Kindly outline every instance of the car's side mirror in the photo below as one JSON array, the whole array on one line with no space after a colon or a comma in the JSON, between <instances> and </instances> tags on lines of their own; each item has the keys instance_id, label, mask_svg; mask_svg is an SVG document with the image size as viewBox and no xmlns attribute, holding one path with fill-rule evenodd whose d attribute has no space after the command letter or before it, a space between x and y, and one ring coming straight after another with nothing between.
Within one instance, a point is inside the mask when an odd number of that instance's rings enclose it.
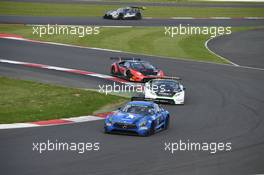
<instances>
[{"instance_id":1,"label":"car's side mirror","mask_svg":"<svg viewBox=\"0 0 264 175\"><path fill-rule=\"evenodd\" d=\"M183 90L186 90L185 86L184 88L183 86Z\"/></svg>"}]
</instances>

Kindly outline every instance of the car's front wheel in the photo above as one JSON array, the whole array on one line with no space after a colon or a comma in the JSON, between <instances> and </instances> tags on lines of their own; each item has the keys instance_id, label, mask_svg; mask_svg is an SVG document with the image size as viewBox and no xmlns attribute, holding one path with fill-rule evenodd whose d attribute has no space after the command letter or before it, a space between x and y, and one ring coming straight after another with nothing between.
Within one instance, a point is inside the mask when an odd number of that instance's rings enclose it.
<instances>
[{"instance_id":1,"label":"car's front wheel","mask_svg":"<svg viewBox=\"0 0 264 175\"><path fill-rule=\"evenodd\" d=\"M154 134L155 132L155 123L153 122L152 121L150 129L148 130L144 136L150 136Z\"/></svg>"},{"instance_id":2,"label":"car's front wheel","mask_svg":"<svg viewBox=\"0 0 264 175\"><path fill-rule=\"evenodd\" d=\"M126 72L126 76L127 80L131 81L130 80L131 77L132 79L132 75L130 71L128 69Z\"/></svg>"},{"instance_id":3,"label":"car's front wheel","mask_svg":"<svg viewBox=\"0 0 264 175\"><path fill-rule=\"evenodd\" d=\"M107 129L105 125L104 130L105 135L106 134L110 134L110 133Z\"/></svg>"},{"instance_id":4,"label":"car's front wheel","mask_svg":"<svg viewBox=\"0 0 264 175\"><path fill-rule=\"evenodd\" d=\"M164 130L167 130L169 128L170 118L171 117L167 116L165 121Z\"/></svg>"},{"instance_id":5,"label":"car's front wheel","mask_svg":"<svg viewBox=\"0 0 264 175\"><path fill-rule=\"evenodd\" d=\"M118 16L119 21L120 20L123 20L124 18L124 14L120 13Z\"/></svg>"}]
</instances>

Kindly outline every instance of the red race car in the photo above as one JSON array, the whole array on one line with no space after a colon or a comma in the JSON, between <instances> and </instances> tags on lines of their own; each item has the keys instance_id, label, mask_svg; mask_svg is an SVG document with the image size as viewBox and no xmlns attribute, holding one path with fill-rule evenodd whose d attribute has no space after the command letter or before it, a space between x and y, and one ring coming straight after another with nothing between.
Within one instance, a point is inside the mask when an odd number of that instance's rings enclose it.
<instances>
[{"instance_id":1,"label":"red race car","mask_svg":"<svg viewBox=\"0 0 264 175\"><path fill-rule=\"evenodd\" d=\"M150 62L142 61L141 59L137 58L133 58L115 57L111 57L110 59L114 60L118 60L111 65L111 75L118 77L123 78L130 81L137 82L146 82L151 79L155 78L159 78L164 77L164 75L163 71L158 69L149 63Z\"/></svg>"}]
</instances>

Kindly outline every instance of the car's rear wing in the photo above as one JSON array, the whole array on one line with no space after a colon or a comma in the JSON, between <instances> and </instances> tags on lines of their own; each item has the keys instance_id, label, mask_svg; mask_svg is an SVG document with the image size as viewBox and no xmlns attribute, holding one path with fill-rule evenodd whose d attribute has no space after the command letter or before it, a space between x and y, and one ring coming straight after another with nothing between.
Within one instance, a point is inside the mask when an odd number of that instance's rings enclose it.
<instances>
[{"instance_id":1,"label":"car's rear wing","mask_svg":"<svg viewBox=\"0 0 264 175\"><path fill-rule=\"evenodd\" d=\"M132 8L144 10L146 10L146 7L144 6L129 6Z\"/></svg>"},{"instance_id":2,"label":"car's rear wing","mask_svg":"<svg viewBox=\"0 0 264 175\"><path fill-rule=\"evenodd\" d=\"M126 60L138 61L142 61L141 60L140 58L128 57L110 57L111 60L117 60L121 61Z\"/></svg>"}]
</instances>

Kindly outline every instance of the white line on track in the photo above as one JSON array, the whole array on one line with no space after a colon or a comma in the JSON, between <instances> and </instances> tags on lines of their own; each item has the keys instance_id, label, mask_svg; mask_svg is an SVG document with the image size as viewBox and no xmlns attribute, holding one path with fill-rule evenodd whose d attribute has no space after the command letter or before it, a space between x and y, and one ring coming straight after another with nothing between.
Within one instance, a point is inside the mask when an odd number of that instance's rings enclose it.
<instances>
[{"instance_id":1,"label":"white line on track","mask_svg":"<svg viewBox=\"0 0 264 175\"><path fill-rule=\"evenodd\" d=\"M251 69L256 70L264 71L264 68L260 68L247 66L239 66L239 67L247 69Z\"/></svg>"},{"instance_id":2,"label":"white line on track","mask_svg":"<svg viewBox=\"0 0 264 175\"><path fill-rule=\"evenodd\" d=\"M145 17L142 19L153 19L153 17Z\"/></svg>"},{"instance_id":3,"label":"white line on track","mask_svg":"<svg viewBox=\"0 0 264 175\"><path fill-rule=\"evenodd\" d=\"M73 69L64 68L55 66L54 66L47 66L46 69L54 70L61 71L69 71Z\"/></svg>"},{"instance_id":4,"label":"white line on track","mask_svg":"<svg viewBox=\"0 0 264 175\"><path fill-rule=\"evenodd\" d=\"M33 63L26 62L22 62L10 60L4 59L0 59L0 63L5 63L12 64L21 65L29 67L33 67L37 68L53 70L76 74L90 76L99 78L103 79L120 83L128 85L137 85L138 83L131 82L121 79L117 77L109 76L111 75L100 74L98 73L81 70L68 68L53 66L46 65Z\"/></svg>"},{"instance_id":5,"label":"white line on track","mask_svg":"<svg viewBox=\"0 0 264 175\"><path fill-rule=\"evenodd\" d=\"M0 130L3 129L11 129L24 128L35 127L52 126L56 125L69 124L78 123L94 121L98 120L102 120L104 119L103 117L93 116L82 116L78 117L64 118L59 119L55 119L55 122L52 122L52 118L51 120L42 121L22 123L18 123L4 124L0 124ZM36 124L39 122L45 122L45 124ZM56 122L59 121L59 123Z\"/></svg>"},{"instance_id":6,"label":"white line on track","mask_svg":"<svg viewBox=\"0 0 264 175\"><path fill-rule=\"evenodd\" d=\"M71 121L75 123L85 122L98 120L102 120L103 118L102 117L92 116L82 116L78 117L75 117L63 119L64 120Z\"/></svg>"},{"instance_id":7,"label":"white line on track","mask_svg":"<svg viewBox=\"0 0 264 175\"><path fill-rule=\"evenodd\" d=\"M192 17L171 17L171 19L195 19Z\"/></svg>"},{"instance_id":8,"label":"white line on track","mask_svg":"<svg viewBox=\"0 0 264 175\"><path fill-rule=\"evenodd\" d=\"M252 20L264 19L264 17L245 17L245 19L254 19Z\"/></svg>"},{"instance_id":9,"label":"white line on track","mask_svg":"<svg viewBox=\"0 0 264 175\"><path fill-rule=\"evenodd\" d=\"M211 53L224 60L228 62L234 66L237 67L242 68L255 70L264 71L264 68L260 68L256 67L245 66L239 65L231 61L226 58L221 56L222 55L217 54L211 50L209 49L208 44L211 40L217 38L215 37L216 38L211 38L206 41L205 44L206 49ZM216 36L218 37L222 36L221 34L220 36Z\"/></svg>"},{"instance_id":10,"label":"white line on track","mask_svg":"<svg viewBox=\"0 0 264 175\"><path fill-rule=\"evenodd\" d=\"M29 123L13 123L11 124L0 124L0 129L9 129L24 128L33 127L37 127L37 125Z\"/></svg>"},{"instance_id":11,"label":"white line on track","mask_svg":"<svg viewBox=\"0 0 264 175\"><path fill-rule=\"evenodd\" d=\"M225 61L226 61L231 64L235 66L239 66L239 65L229 60L228 59L221 56L217 54L211 50L209 49L208 44L212 39L213 39L215 38L211 38L207 40L204 45L205 45L205 47L209 52L218 57Z\"/></svg>"},{"instance_id":12,"label":"white line on track","mask_svg":"<svg viewBox=\"0 0 264 175\"><path fill-rule=\"evenodd\" d=\"M210 19L231 19L233 18L227 17L210 17Z\"/></svg>"}]
</instances>

